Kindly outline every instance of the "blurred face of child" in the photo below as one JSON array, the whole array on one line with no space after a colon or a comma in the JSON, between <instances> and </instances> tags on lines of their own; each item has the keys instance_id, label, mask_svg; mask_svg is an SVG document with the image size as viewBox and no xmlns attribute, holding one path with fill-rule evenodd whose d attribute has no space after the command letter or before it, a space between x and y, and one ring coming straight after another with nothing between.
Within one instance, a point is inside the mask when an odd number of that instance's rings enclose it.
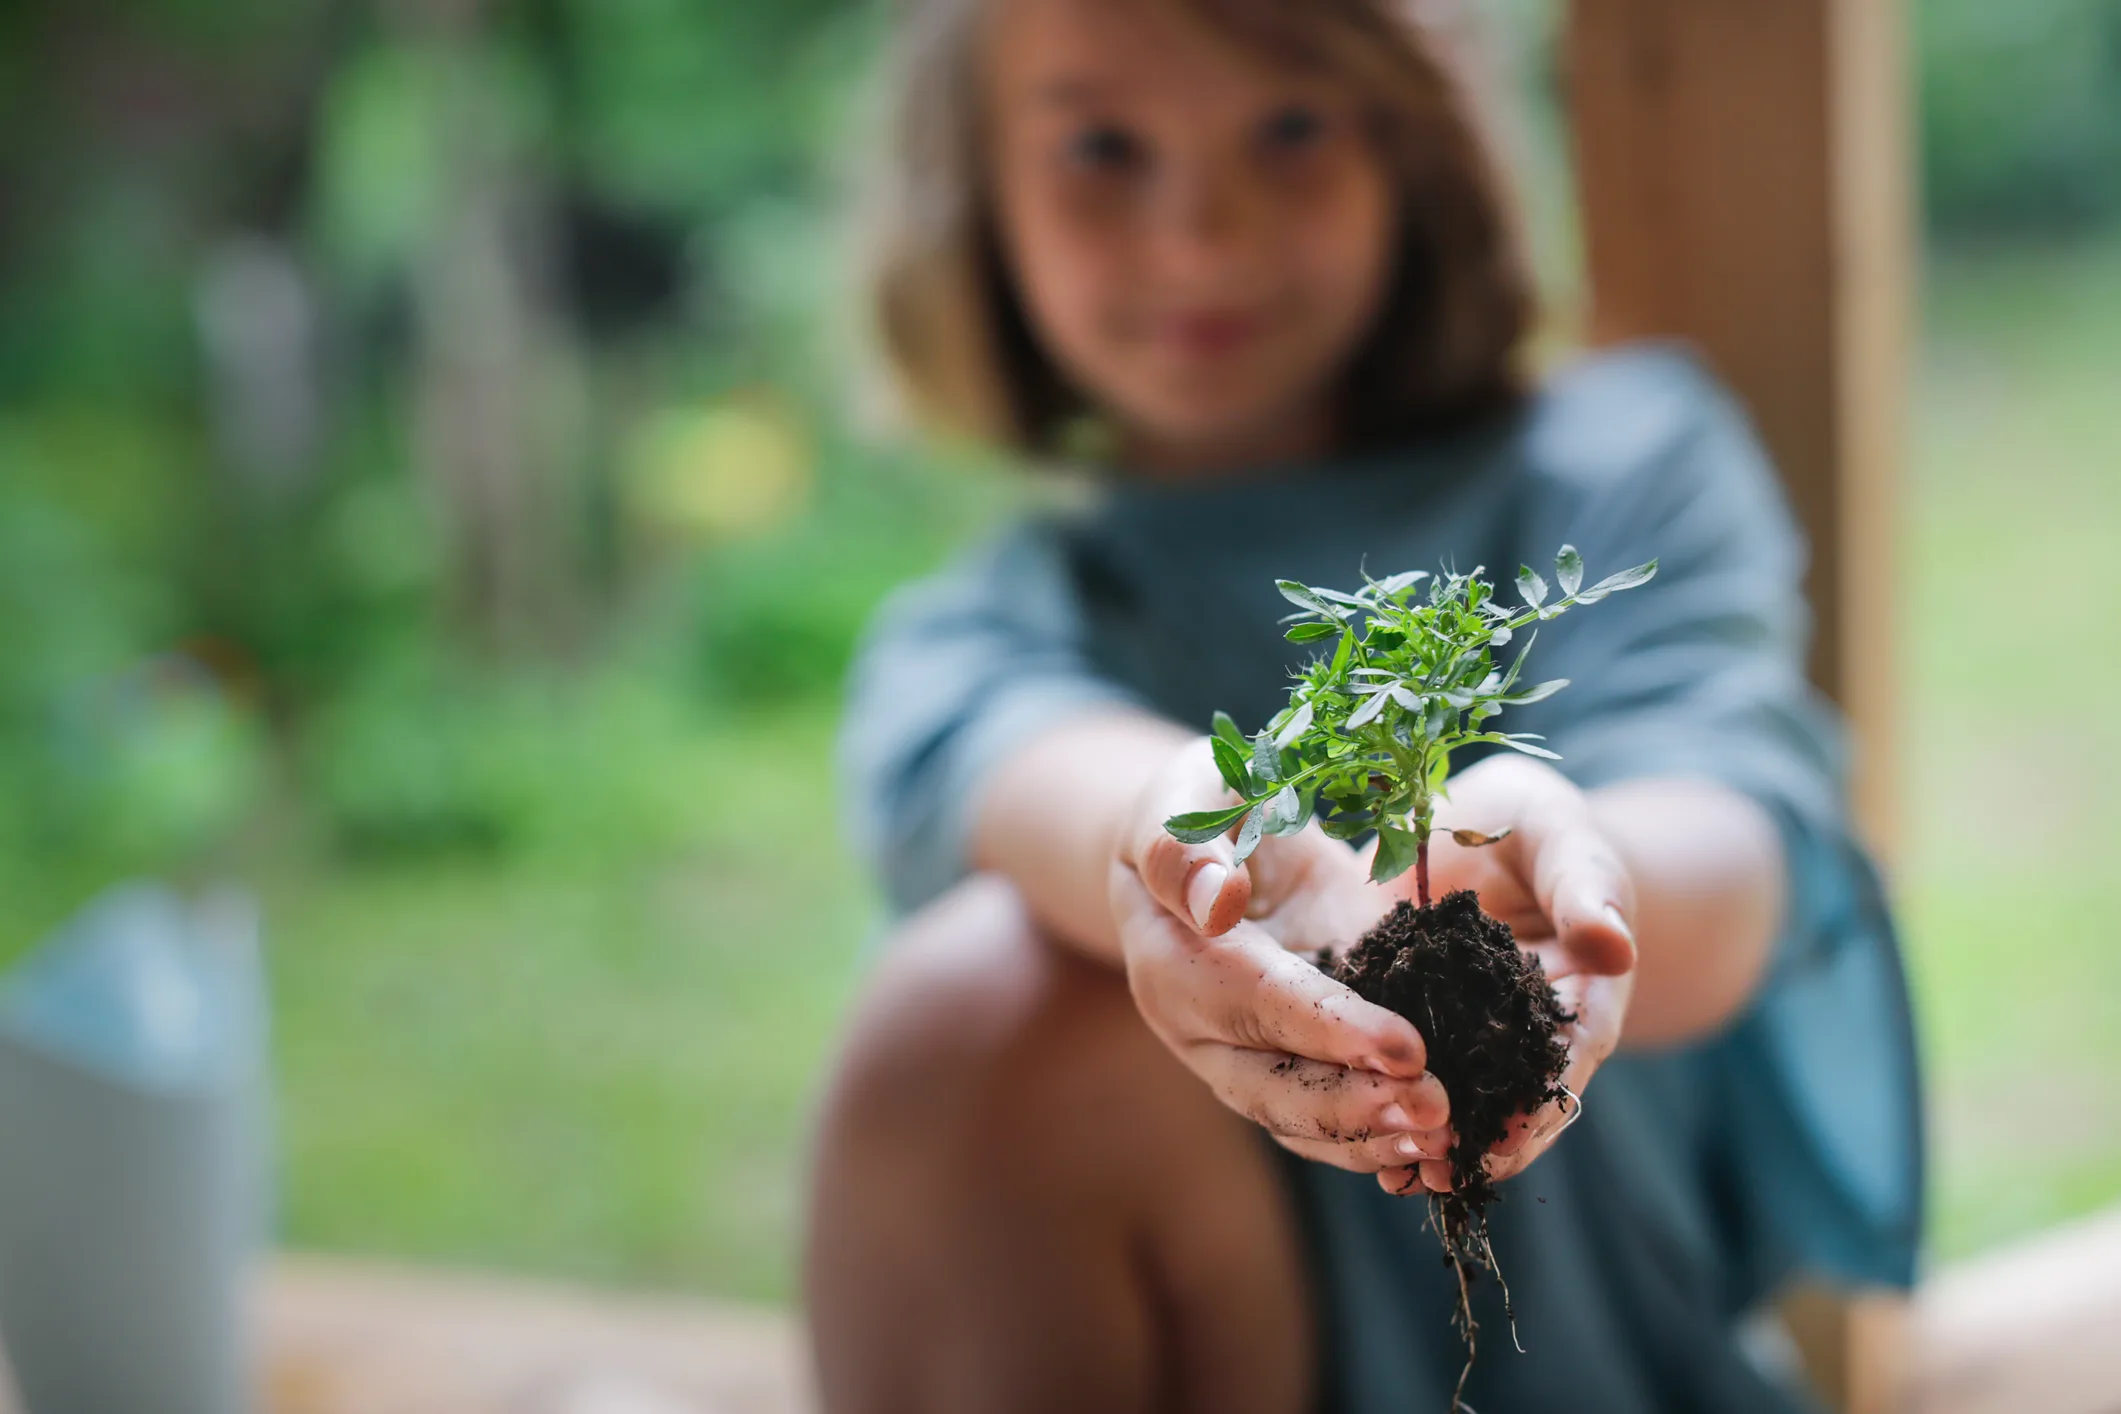
<instances>
[{"instance_id":1,"label":"blurred face of child","mask_svg":"<svg viewBox=\"0 0 2121 1414\"><path fill-rule=\"evenodd\" d=\"M989 174L999 238L1019 299L1036 336L1063 374L1120 424L1127 458L1144 470L1173 474L1312 456L1331 445L1332 390L1386 297L1395 236L1394 181L1353 97L1327 78L1277 68L1168 5L1147 0L997 0L983 40Z\"/></svg>"}]
</instances>

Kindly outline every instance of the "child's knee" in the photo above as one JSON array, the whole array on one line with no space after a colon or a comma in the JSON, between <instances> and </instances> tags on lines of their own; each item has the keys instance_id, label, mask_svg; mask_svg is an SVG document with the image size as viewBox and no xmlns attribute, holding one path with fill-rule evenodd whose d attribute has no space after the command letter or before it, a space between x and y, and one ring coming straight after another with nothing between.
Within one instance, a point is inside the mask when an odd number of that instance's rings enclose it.
<instances>
[{"instance_id":1,"label":"child's knee","mask_svg":"<svg viewBox=\"0 0 2121 1414\"><path fill-rule=\"evenodd\" d=\"M992 1176L993 1166L1020 1160L1055 1135L1054 1105L1095 1060L1096 1037L1139 1025L1121 979L1075 957L1039 935L1012 887L992 875L963 884L903 924L868 981L835 1069L822 1118L827 1151L864 1153L866 1162L937 1165L951 1175L979 1180Z\"/></svg>"}]
</instances>

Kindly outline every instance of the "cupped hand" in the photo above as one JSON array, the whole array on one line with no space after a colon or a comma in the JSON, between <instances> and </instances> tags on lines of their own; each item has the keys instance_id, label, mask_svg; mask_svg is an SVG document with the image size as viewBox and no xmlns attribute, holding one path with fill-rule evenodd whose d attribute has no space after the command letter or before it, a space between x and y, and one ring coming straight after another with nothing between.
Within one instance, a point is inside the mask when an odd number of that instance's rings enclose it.
<instances>
[{"instance_id":1,"label":"cupped hand","mask_svg":"<svg viewBox=\"0 0 2121 1414\"><path fill-rule=\"evenodd\" d=\"M1509 925L1520 944L1537 956L1572 1020L1561 1029L1570 1057L1560 1083L1570 1095L1514 1120L1509 1133L1483 1160L1491 1179L1515 1176L1549 1148L1579 1112L1590 1077L1617 1046L1634 984L1633 889L1625 867L1598 828L1582 790L1550 767L1522 756L1491 757L1451 779L1431 843L1431 886L1437 898L1456 889L1475 889L1485 912ZM1429 1159L1378 1174L1381 1185L1404 1192L1417 1181L1433 1192L1451 1189L1449 1162ZM1508 836L1495 844L1473 848L1456 845L1448 832L1459 827ZM1412 897L1412 874L1393 882L1403 895Z\"/></svg>"},{"instance_id":2,"label":"cupped hand","mask_svg":"<svg viewBox=\"0 0 2121 1414\"><path fill-rule=\"evenodd\" d=\"M1360 997L1319 970L1305 955L1350 944L1394 903L1395 894L1366 880L1366 860L1312 826L1294 835L1266 837L1246 863L1236 864L1231 837L1185 845L1162 828L1171 815L1224 806L1232 802L1204 737L1185 746L1144 790L1117 843L1110 875L1110 898L1132 996L1152 1032L1229 1107L1257 1122L1293 1153L1355 1171L1377 1173L1443 1157L1449 1146L1447 1098L1427 1066L1423 1039L1407 1020Z\"/></svg>"}]
</instances>

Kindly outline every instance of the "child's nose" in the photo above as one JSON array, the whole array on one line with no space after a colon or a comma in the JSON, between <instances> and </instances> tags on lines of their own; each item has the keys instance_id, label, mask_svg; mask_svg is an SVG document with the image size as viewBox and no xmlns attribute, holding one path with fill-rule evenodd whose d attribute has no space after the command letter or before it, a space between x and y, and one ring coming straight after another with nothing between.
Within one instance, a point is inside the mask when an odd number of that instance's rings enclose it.
<instances>
[{"instance_id":1,"label":"child's nose","mask_svg":"<svg viewBox=\"0 0 2121 1414\"><path fill-rule=\"evenodd\" d=\"M1175 278L1215 273L1235 260L1244 258L1259 234L1261 206L1239 174L1214 165L1171 172L1156 208L1157 243L1167 263L1167 273Z\"/></svg>"}]
</instances>

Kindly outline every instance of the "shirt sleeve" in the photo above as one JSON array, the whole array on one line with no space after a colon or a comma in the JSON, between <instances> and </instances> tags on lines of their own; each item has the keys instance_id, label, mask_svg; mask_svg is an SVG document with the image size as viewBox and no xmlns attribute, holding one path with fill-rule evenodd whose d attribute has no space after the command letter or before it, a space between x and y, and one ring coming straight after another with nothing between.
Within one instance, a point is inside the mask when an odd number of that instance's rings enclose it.
<instances>
[{"instance_id":1,"label":"shirt sleeve","mask_svg":"<svg viewBox=\"0 0 2121 1414\"><path fill-rule=\"evenodd\" d=\"M939 573L890 595L866 631L852 666L838 751L850 842L875 872L894 910L911 912L968 873L970 805L982 776L1006 753L1048 725L1101 708L1142 704L1136 695L1097 671L1087 651L1083 613L1058 532L1044 523L1030 521L973 550Z\"/></svg>"},{"instance_id":2,"label":"shirt sleeve","mask_svg":"<svg viewBox=\"0 0 2121 1414\"><path fill-rule=\"evenodd\" d=\"M1545 732L1563 770L1585 787L1658 774L1719 780L1759 802L1780 827L1787 871L1784 920L1769 974L1748 1011L1708 1048L1729 1082L1738 1201L1760 1207L1756 1230L1776 1234L1780 1250L1760 1262L1797 1264L1856 1280L1903 1284L1912 1278L1920 1216L1922 1142L1913 1038L1895 933L1878 874L1851 831L1845 804L1846 747L1841 720L1805 677L1810 617L1801 591L1806 549L1767 458L1735 402L1679 350L1653 350L1603 363L1571 397L1556 398L1526 444L1544 491L1534 497L1526 544L1544 548L1536 569L1552 579L1551 554L1564 542L1580 547L1589 581L1656 557L1656 579L1548 624L1526 676L1570 678L1570 688L1509 718L1509 729Z\"/></svg>"},{"instance_id":3,"label":"shirt sleeve","mask_svg":"<svg viewBox=\"0 0 2121 1414\"><path fill-rule=\"evenodd\" d=\"M1570 687L1547 701L1506 714L1507 730L1543 732L1566 774L1587 788L1648 774L1693 776L1723 782L1761 802L1787 837L1846 834L1843 786L1845 749L1839 717L1808 683L1804 660L1811 622L1802 593L1805 547L1765 457L1737 407L1689 359L1664 351L1598 367L1580 377L1575 394L1554 399L1528 439L1536 486L1525 544L1542 548L1533 568L1552 581L1554 551L1567 542L1583 553L1587 582L1656 558L1656 579L1542 626L1525 674L1528 679L1568 678ZM1786 940L1789 958L1834 941L1799 925ZM1793 900L1792 923L1804 924L1802 900Z\"/></svg>"}]
</instances>

